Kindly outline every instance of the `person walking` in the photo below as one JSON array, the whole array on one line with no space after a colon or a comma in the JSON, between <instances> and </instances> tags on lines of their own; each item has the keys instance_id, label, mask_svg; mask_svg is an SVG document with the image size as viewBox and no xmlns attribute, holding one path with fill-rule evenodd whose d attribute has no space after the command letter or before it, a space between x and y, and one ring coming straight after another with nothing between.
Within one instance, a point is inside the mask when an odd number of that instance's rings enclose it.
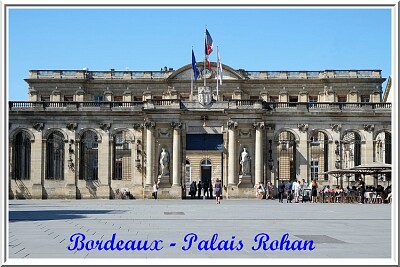
<instances>
[{"instance_id":1,"label":"person walking","mask_svg":"<svg viewBox=\"0 0 400 267\"><path fill-rule=\"evenodd\" d=\"M153 186L153 196L155 200L157 199L158 195L158 189L159 187L157 182L155 179Z\"/></svg>"},{"instance_id":2,"label":"person walking","mask_svg":"<svg viewBox=\"0 0 400 267\"><path fill-rule=\"evenodd\" d=\"M358 190L359 188L360 196L360 204L364 204L365 200L364 197L365 199L365 191L366 193L365 183L362 179L361 177L359 180Z\"/></svg>"},{"instance_id":3,"label":"person walking","mask_svg":"<svg viewBox=\"0 0 400 267\"><path fill-rule=\"evenodd\" d=\"M198 195L198 199L202 198L201 197L201 193L202 187L201 181L199 180L197 185Z\"/></svg>"},{"instance_id":4,"label":"person walking","mask_svg":"<svg viewBox=\"0 0 400 267\"><path fill-rule=\"evenodd\" d=\"M311 202L313 203L317 203L318 185L315 178L312 181L311 186L312 186L311 190L312 188L312 193L311 191L312 198Z\"/></svg>"},{"instance_id":5,"label":"person walking","mask_svg":"<svg viewBox=\"0 0 400 267\"><path fill-rule=\"evenodd\" d=\"M214 184L214 189L216 197L216 204L220 204L220 199L222 191L222 187L221 182L219 179L217 179L215 185Z\"/></svg>"},{"instance_id":6,"label":"person walking","mask_svg":"<svg viewBox=\"0 0 400 267\"><path fill-rule=\"evenodd\" d=\"M284 181L280 181L278 189L278 194L279 202L282 203L283 203L283 197L285 189L285 184L282 182Z\"/></svg>"}]
</instances>

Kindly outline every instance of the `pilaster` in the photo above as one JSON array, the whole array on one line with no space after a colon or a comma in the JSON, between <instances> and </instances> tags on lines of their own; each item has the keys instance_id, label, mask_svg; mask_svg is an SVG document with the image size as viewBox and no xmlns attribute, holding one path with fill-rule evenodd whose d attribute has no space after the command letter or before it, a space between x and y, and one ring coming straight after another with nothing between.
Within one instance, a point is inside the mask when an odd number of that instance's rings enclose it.
<instances>
[{"instance_id":1,"label":"pilaster","mask_svg":"<svg viewBox=\"0 0 400 267\"><path fill-rule=\"evenodd\" d=\"M153 158L154 138L154 134L155 122L146 120L148 121L145 121L144 126L146 130L146 177L145 182L146 186L151 186L155 178L153 171L153 164L154 166Z\"/></svg>"},{"instance_id":2,"label":"pilaster","mask_svg":"<svg viewBox=\"0 0 400 267\"><path fill-rule=\"evenodd\" d=\"M258 184L259 182L263 182L263 166L264 168L263 159L263 132L265 127L264 122L258 122L254 124L255 132L256 130L255 143L255 184Z\"/></svg>"}]
</instances>

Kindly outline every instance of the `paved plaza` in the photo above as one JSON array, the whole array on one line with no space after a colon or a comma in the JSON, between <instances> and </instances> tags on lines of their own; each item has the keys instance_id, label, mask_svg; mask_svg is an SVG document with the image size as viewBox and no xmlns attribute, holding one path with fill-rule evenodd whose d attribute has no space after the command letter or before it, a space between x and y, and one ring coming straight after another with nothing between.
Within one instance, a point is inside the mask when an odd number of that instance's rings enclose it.
<instances>
[{"instance_id":1,"label":"paved plaza","mask_svg":"<svg viewBox=\"0 0 400 267\"><path fill-rule=\"evenodd\" d=\"M369 258L390 259L392 251L392 235L391 204L369 204L315 203L280 203L276 200L233 200L223 199L218 206L214 200L160 200L13 200L9 202L9 239L8 254L10 259L65 258L69 259L116 258L244 258L318 258ZM259 242L268 235L270 239L264 243L281 242L284 234L297 248L306 241L313 241L313 248L307 245L303 250L272 248L266 245L267 251ZM131 250L132 240L141 241L142 248L148 239L147 250ZM121 250L104 249L107 241L109 249L112 242L114 247L119 243ZM102 250L92 245L103 240ZM129 242L128 250L123 246ZM193 242L189 248L190 238ZM76 234L71 242L71 237ZM84 235L85 241L81 242Z\"/></svg>"}]
</instances>

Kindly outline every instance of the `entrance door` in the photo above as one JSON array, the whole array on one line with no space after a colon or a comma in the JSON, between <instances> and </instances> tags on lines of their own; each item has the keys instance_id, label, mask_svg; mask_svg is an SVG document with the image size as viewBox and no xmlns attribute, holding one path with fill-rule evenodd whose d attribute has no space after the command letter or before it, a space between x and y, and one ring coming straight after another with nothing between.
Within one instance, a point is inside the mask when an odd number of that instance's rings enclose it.
<instances>
[{"instance_id":1,"label":"entrance door","mask_svg":"<svg viewBox=\"0 0 400 267\"><path fill-rule=\"evenodd\" d=\"M204 194L208 199L210 195L209 192L210 185L211 187L212 185L211 181L212 175L212 165L210 160L203 160L201 163L201 181L203 186L204 192Z\"/></svg>"}]
</instances>

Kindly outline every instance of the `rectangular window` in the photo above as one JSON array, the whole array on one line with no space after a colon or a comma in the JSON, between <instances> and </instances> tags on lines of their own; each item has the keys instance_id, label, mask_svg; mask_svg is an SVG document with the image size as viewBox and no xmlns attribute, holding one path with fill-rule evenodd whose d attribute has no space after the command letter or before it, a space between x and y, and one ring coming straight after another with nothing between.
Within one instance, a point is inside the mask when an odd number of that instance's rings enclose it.
<instances>
[{"instance_id":1,"label":"rectangular window","mask_svg":"<svg viewBox=\"0 0 400 267\"><path fill-rule=\"evenodd\" d=\"M296 107L296 104L290 104L291 103L297 103L298 101L298 96L289 96L289 103L290 101L289 106L290 107Z\"/></svg>"},{"instance_id":2,"label":"rectangular window","mask_svg":"<svg viewBox=\"0 0 400 267\"><path fill-rule=\"evenodd\" d=\"M67 102L73 102L73 96L69 95L65 95L64 97L64 101Z\"/></svg>"},{"instance_id":3,"label":"rectangular window","mask_svg":"<svg viewBox=\"0 0 400 267\"><path fill-rule=\"evenodd\" d=\"M316 103L315 105L314 103L318 102L318 97L316 96L309 96L309 99L310 107L316 107Z\"/></svg>"},{"instance_id":4,"label":"rectangular window","mask_svg":"<svg viewBox=\"0 0 400 267\"><path fill-rule=\"evenodd\" d=\"M117 102L122 102L123 101L123 97L121 96L114 96L114 101Z\"/></svg>"},{"instance_id":5,"label":"rectangular window","mask_svg":"<svg viewBox=\"0 0 400 267\"><path fill-rule=\"evenodd\" d=\"M312 179L316 178L314 179L318 180L319 164L318 160L312 160L310 163L310 169L311 179Z\"/></svg>"},{"instance_id":6,"label":"rectangular window","mask_svg":"<svg viewBox=\"0 0 400 267\"><path fill-rule=\"evenodd\" d=\"M46 102L50 102L50 96L41 96L41 101Z\"/></svg>"},{"instance_id":7,"label":"rectangular window","mask_svg":"<svg viewBox=\"0 0 400 267\"><path fill-rule=\"evenodd\" d=\"M250 96L250 100L257 100L261 98L258 96Z\"/></svg>"},{"instance_id":8,"label":"rectangular window","mask_svg":"<svg viewBox=\"0 0 400 267\"><path fill-rule=\"evenodd\" d=\"M136 101L143 101L143 96L134 96L133 100Z\"/></svg>"},{"instance_id":9,"label":"rectangular window","mask_svg":"<svg viewBox=\"0 0 400 267\"><path fill-rule=\"evenodd\" d=\"M277 96L270 96L270 102L279 102L279 97Z\"/></svg>"},{"instance_id":10,"label":"rectangular window","mask_svg":"<svg viewBox=\"0 0 400 267\"><path fill-rule=\"evenodd\" d=\"M115 172L114 179L117 180L122 180L122 158L120 158L115 160Z\"/></svg>"},{"instance_id":11,"label":"rectangular window","mask_svg":"<svg viewBox=\"0 0 400 267\"><path fill-rule=\"evenodd\" d=\"M232 100L232 96L230 95L223 95L223 101L227 101Z\"/></svg>"},{"instance_id":12,"label":"rectangular window","mask_svg":"<svg viewBox=\"0 0 400 267\"><path fill-rule=\"evenodd\" d=\"M367 95L362 95L361 98L361 102L364 103L370 102L370 97Z\"/></svg>"},{"instance_id":13,"label":"rectangular window","mask_svg":"<svg viewBox=\"0 0 400 267\"><path fill-rule=\"evenodd\" d=\"M104 96L100 96L96 95L98 96L93 96L94 103L95 102L100 102L104 101Z\"/></svg>"},{"instance_id":14,"label":"rectangular window","mask_svg":"<svg viewBox=\"0 0 400 267\"><path fill-rule=\"evenodd\" d=\"M347 96L338 96L338 102L343 103L347 102Z\"/></svg>"}]
</instances>

